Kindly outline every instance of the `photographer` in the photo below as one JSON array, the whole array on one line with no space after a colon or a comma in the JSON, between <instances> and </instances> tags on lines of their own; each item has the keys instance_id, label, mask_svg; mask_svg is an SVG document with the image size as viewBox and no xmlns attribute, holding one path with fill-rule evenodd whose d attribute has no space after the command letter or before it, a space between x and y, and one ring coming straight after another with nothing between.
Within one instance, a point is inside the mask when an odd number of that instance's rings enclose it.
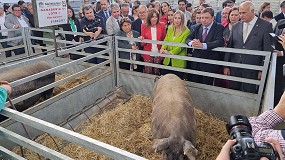
<instances>
[{"instance_id":1,"label":"photographer","mask_svg":"<svg viewBox=\"0 0 285 160\"><path fill-rule=\"evenodd\" d=\"M8 95L11 94L12 90L10 84L6 81L0 81L1 85L0 83L0 110L1 110L3 109Z\"/></svg>"},{"instance_id":2,"label":"photographer","mask_svg":"<svg viewBox=\"0 0 285 160\"><path fill-rule=\"evenodd\" d=\"M251 126L249 130L251 133L250 137L253 137L254 140L257 145L259 145L264 142L268 142L272 143L274 150L277 151L282 160L283 158L284 160L285 146L285 129L278 130L274 129L280 124L284 122L285 118L285 92L283 92L283 94L279 102L275 108L273 109L268 110L258 116L254 117L249 117L248 121L247 121ZM226 153L230 152L231 145L232 146L237 142L234 140L229 140L224 146L218 158L224 158L228 157ZM285 36L280 36L280 37L282 44L285 44ZM233 129L238 129L237 127ZM238 130L236 131L240 131L242 130ZM231 132L233 131L232 129Z\"/></svg>"},{"instance_id":3,"label":"photographer","mask_svg":"<svg viewBox=\"0 0 285 160\"><path fill-rule=\"evenodd\" d=\"M215 159L218 160L230 160L230 151L232 147L236 142L236 141L234 138L233 140L229 140L225 143L220 152L217 158ZM281 156L279 157L283 157L283 156L280 145L277 140L276 140L272 138L267 138L266 141L267 142L271 143L273 147L278 153ZM267 158L263 157L259 160L268 160Z\"/></svg>"},{"instance_id":4,"label":"photographer","mask_svg":"<svg viewBox=\"0 0 285 160\"><path fill-rule=\"evenodd\" d=\"M85 5L83 6L83 10L84 18L80 21L80 25L83 32L86 36L84 37L84 41L87 41L91 39L95 39L98 38L103 31L102 29L102 25L103 21L102 18L96 15L95 15L92 5ZM92 47L88 47L83 50L87 53L95 53L100 51L103 49ZM88 60L88 62L95 63L95 64L99 63L97 58L93 58L93 59ZM82 56L77 55L78 57L76 58L82 58Z\"/></svg>"}]
</instances>

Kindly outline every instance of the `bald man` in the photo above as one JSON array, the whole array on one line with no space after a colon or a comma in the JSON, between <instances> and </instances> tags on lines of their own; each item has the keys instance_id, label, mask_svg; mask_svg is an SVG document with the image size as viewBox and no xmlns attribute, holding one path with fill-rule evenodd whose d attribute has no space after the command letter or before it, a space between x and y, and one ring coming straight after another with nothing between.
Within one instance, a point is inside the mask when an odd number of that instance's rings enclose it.
<instances>
[{"instance_id":1,"label":"bald man","mask_svg":"<svg viewBox=\"0 0 285 160\"><path fill-rule=\"evenodd\" d=\"M253 2L247 1L241 4L239 8L240 15L241 21L236 23L232 28L229 40L228 47L234 48L254 50L267 51L272 51L273 49L271 46L270 37L269 33L273 32L271 23L264 20L255 16ZM263 65L263 56L255 56L244 54L237 54L225 53L225 61L233 62L238 63L256 65ZM224 74L239 77L253 79L261 79L261 73L260 71L244 69L236 68L224 68ZM246 92L257 93L257 89L256 85L231 81L230 84L230 88L237 90L245 91Z\"/></svg>"}]
</instances>

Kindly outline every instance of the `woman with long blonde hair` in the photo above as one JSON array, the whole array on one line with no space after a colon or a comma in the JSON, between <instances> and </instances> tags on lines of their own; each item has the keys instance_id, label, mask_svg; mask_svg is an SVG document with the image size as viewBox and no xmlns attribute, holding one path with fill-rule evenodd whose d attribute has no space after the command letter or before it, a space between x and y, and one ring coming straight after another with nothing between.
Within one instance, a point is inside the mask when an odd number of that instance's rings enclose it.
<instances>
[{"instance_id":1,"label":"woman with long blonde hair","mask_svg":"<svg viewBox=\"0 0 285 160\"><path fill-rule=\"evenodd\" d=\"M169 26L166 36L164 40L166 42L172 42L185 44L186 40L186 39L190 33L190 31L185 25L184 13L179 10L174 13L174 15L173 24ZM186 56L187 52L186 48L177 46L167 45L162 45L161 50L160 48L160 53L165 54L178 55L182 56ZM164 65L169 66L180 68L186 68L186 62L187 61L173 58L165 58L163 62ZM181 72L168 70L164 70L164 74L171 73L175 74L181 78L182 80L183 78L183 73Z\"/></svg>"}]
</instances>

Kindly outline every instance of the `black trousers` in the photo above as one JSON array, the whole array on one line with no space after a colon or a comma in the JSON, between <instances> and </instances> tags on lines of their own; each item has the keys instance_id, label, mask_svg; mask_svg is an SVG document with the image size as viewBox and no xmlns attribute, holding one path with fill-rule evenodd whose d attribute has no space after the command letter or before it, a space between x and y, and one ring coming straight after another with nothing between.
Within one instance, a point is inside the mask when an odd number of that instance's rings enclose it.
<instances>
[{"instance_id":1,"label":"black trousers","mask_svg":"<svg viewBox=\"0 0 285 160\"><path fill-rule=\"evenodd\" d=\"M20 48L12 50L15 54L16 55L24 54L25 53L25 49L23 48ZM6 57L10 57L11 57L11 51L10 54L7 56L7 55L6 53ZM14 46L6 45L9 47L13 47Z\"/></svg>"}]
</instances>

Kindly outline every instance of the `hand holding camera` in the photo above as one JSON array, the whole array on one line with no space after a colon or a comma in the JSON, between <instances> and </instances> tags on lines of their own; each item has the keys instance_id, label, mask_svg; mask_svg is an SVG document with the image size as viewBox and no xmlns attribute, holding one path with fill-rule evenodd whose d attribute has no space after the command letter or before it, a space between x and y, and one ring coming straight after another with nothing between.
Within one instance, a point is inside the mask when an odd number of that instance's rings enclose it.
<instances>
[{"instance_id":1,"label":"hand holding camera","mask_svg":"<svg viewBox=\"0 0 285 160\"><path fill-rule=\"evenodd\" d=\"M283 157L280 145L276 139L270 138L265 139L266 142L261 143L258 147L254 140L251 133L252 132L252 128L246 116L238 115L231 117L229 122L227 125L227 130L230 135L232 139L233 140L228 140L228 141L223 147L219 155L216 160L271 160L275 160L279 159Z\"/></svg>"}]
</instances>

